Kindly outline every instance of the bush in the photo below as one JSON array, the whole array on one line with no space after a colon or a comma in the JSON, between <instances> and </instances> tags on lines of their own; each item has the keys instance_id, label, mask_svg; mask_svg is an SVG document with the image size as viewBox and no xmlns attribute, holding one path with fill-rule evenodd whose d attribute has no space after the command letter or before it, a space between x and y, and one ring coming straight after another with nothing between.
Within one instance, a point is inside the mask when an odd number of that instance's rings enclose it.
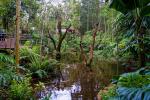
<instances>
[{"instance_id":1,"label":"bush","mask_svg":"<svg viewBox=\"0 0 150 100\"><path fill-rule=\"evenodd\" d=\"M22 81L15 81L14 79L10 87L10 95L11 99L16 100L27 100L28 98L28 100L32 98L32 87L30 85L30 78L26 78Z\"/></svg>"},{"instance_id":2,"label":"bush","mask_svg":"<svg viewBox=\"0 0 150 100\"><path fill-rule=\"evenodd\" d=\"M150 69L148 68L143 68L135 72L122 74L117 81L115 78L115 82L117 84L112 87L110 88L107 88L107 91L104 87L105 91L101 90L99 94L100 94L102 100L150 100Z\"/></svg>"},{"instance_id":3,"label":"bush","mask_svg":"<svg viewBox=\"0 0 150 100\"><path fill-rule=\"evenodd\" d=\"M121 75L121 78L120 76L118 83L116 84L120 87L128 87L129 88L133 87L137 88L141 88L145 85L146 85L150 84L150 78L149 80L150 76L148 75L141 75L138 73L133 72L135 73L128 73Z\"/></svg>"},{"instance_id":4,"label":"bush","mask_svg":"<svg viewBox=\"0 0 150 100\"><path fill-rule=\"evenodd\" d=\"M106 88L104 90L102 90L99 93L100 96L101 96L102 100L110 100L111 99L111 97L113 97L116 96L117 94L115 90L116 90L116 85L111 85L111 86L107 87L107 89ZM106 89L106 90L105 90Z\"/></svg>"},{"instance_id":5,"label":"bush","mask_svg":"<svg viewBox=\"0 0 150 100\"><path fill-rule=\"evenodd\" d=\"M12 67L11 68L9 67L2 68L1 66L0 71L0 87L9 87L10 84L12 80L14 80L19 81L23 79L21 76L17 75Z\"/></svg>"},{"instance_id":6,"label":"bush","mask_svg":"<svg viewBox=\"0 0 150 100\"><path fill-rule=\"evenodd\" d=\"M36 72L32 73L32 78L41 78L41 79L45 77L47 77L47 73L43 70L37 70Z\"/></svg>"},{"instance_id":7,"label":"bush","mask_svg":"<svg viewBox=\"0 0 150 100\"><path fill-rule=\"evenodd\" d=\"M54 67L56 64L52 64L56 62L57 63L57 62L52 59L47 58L49 57L44 57L39 55L35 48L37 47L34 47L31 49L27 47L25 47L21 49L20 52L22 62L23 61L27 61L24 63L22 63L22 67L23 66L28 69L33 73L39 70L42 70L46 72L52 72L54 71Z\"/></svg>"},{"instance_id":8,"label":"bush","mask_svg":"<svg viewBox=\"0 0 150 100\"><path fill-rule=\"evenodd\" d=\"M118 81L117 85L118 89L117 87L116 91L118 95L119 96L115 97L115 100L149 100L150 98L150 71L149 69L145 69L143 68L141 69L136 72L128 73L121 75Z\"/></svg>"}]
</instances>

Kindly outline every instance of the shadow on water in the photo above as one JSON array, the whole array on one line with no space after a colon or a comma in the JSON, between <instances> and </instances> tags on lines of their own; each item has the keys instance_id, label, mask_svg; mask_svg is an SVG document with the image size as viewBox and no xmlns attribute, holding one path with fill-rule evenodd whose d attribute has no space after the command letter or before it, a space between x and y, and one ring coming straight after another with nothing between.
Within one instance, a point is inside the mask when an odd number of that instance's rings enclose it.
<instances>
[{"instance_id":1,"label":"shadow on water","mask_svg":"<svg viewBox=\"0 0 150 100\"><path fill-rule=\"evenodd\" d=\"M87 67L80 64L69 64L71 65L67 65L67 66L62 72L65 80L63 81L60 79L55 79L52 84L48 85L44 91L45 92L41 92L42 97L46 96L47 94L51 94L49 98L51 99L49 100L97 100L97 95L100 89L101 89L105 86L109 84L110 80L114 74L116 72L113 72L112 67L108 66L109 70L107 69L97 69L93 67L93 70L92 70ZM110 73L109 71L110 69Z\"/></svg>"}]
</instances>

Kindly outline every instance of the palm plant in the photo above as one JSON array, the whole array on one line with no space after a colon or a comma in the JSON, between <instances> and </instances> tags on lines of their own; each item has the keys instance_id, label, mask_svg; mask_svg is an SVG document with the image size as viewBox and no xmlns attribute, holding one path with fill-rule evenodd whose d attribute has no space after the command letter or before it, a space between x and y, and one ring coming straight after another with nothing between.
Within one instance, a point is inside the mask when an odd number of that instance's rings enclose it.
<instances>
[{"instance_id":1,"label":"palm plant","mask_svg":"<svg viewBox=\"0 0 150 100\"><path fill-rule=\"evenodd\" d=\"M136 72L130 73L126 73L122 75L121 76L119 79L117 84L118 88L116 91L117 91L118 97L117 96L116 100L118 99L121 100L119 99L124 100L149 100L150 98L149 94L150 92L150 70L148 69L142 68L144 69L141 69Z\"/></svg>"},{"instance_id":2,"label":"palm plant","mask_svg":"<svg viewBox=\"0 0 150 100\"><path fill-rule=\"evenodd\" d=\"M130 20L127 22L130 22L130 27L129 25L128 29L132 29L134 28L133 32L136 34L134 34L138 45L138 55L139 65L140 67L144 66L145 62L145 57L144 48L143 39L144 35L146 32L145 30L149 27L146 27L143 23L149 19L149 17L145 17L149 15L150 15L150 4L149 6L150 0L109 0L111 1L109 6L112 8L116 9L116 10L121 12L122 13L126 16L128 17L124 20Z\"/></svg>"}]
</instances>

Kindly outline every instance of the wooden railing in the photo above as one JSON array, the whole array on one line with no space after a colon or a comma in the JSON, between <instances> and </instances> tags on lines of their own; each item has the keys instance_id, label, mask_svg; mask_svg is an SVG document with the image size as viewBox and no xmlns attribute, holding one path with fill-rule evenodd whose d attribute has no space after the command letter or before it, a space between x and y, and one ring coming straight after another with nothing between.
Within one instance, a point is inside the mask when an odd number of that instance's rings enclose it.
<instances>
[{"instance_id":1,"label":"wooden railing","mask_svg":"<svg viewBox=\"0 0 150 100\"><path fill-rule=\"evenodd\" d=\"M15 47L15 37L13 36L0 35L0 49L14 49ZM32 38L31 35L26 34L22 34L20 37L20 41L25 41Z\"/></svg>"},{"instance_id":2,"label":"wooden railing","mask_svg":"<svg viewBox=\"0 0 150 100\"><path fill-rule=\"evenodd\" d=\"M15 47L15 38L0 38L0 48L3 49L14 49Z\"/></svg>"}]
</instances>

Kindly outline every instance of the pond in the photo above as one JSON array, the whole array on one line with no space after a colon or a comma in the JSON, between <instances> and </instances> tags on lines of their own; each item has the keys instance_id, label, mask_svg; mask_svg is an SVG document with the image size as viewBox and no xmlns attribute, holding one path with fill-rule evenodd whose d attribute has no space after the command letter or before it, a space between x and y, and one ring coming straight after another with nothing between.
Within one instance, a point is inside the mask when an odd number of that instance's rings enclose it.
<instances>
[{"instance_id":1,"label":"pond","mask_svg":"<svg viewBox=\"0 0 150 100\"><path fill-rule=\"evenodd\" d=\"M77 84L74 84L69 87L65 87L61 86L62 87L58 89L57 87L52 87L55 85L51 85L51 87L49 86L46 88L47 89L42 92L41 91L41 95L44 97L40 99L42 99L46 97L47 96L49 95L47 95L49 92L50 96L48 98L51 100L72 100L74 98L74 99L77 98L76 100L82 100L82 99L81 95L77 95L79 96L77 97L73 97L73 93L74 94L80 93L81 89L80 85L76 83Z\"/></svg>"},{"instance_id":2,"label":"pond","mask_svg":"<svg viewBox=\"0 0 150 100\"><path fill-rule=\"evenodd\" d=\"M101 87L102 88L104 84L104 83L108 84L110 79L108 75L108 78L105 78L104 74L102 79L102 77L97 77L97 73L101 73L100 72L99 70L94 71L93 69L92 71L82 66L76 65L69 65L69 66L65 68L62 72L63 76L64 76L64 80L60 79L62 78L56 79L55 78L51 84L46 86L44 91L40 92L41 98L40 100L45 100L45 99L42 98L47 98L46 100L97 100L97 95ZM107 82L104 82L104 79L107 81ZM100 79L102 80L97 80ZM103 82L100 81L102 81L103 79ZM101 76L100 74L99 76Z\"/></svg>"},{"instance_id":3,"label":"pond","mask_svg":"<svg viewBox=\"0 0 150 100\"><path fill-rule=\"evenodd\" d=\"M91 99L88 98L93 98L92 100L98 100L97 99L96 95L98 91L99 90L95 91L94 90L93 88L90 89L93 89L93 90L89 91L84 89L84 91L81 89L82 88L80 84L81 83L74 83L73 85L64 87L65 86L61 84L61 86L59 88L53 85L47 86L44 91L42 91L40 95L41 95L42 98L40 99L42 100L42 99L47 97L51 100L91 100ZM89 94L93 94L91 92L95 92L95 95L92 96L94 97L89 97L92 95L84 95L84 92L87 93L85 92L90 92L88 93L87 94L91 93Z\"/></svg>"}]
</instances>

